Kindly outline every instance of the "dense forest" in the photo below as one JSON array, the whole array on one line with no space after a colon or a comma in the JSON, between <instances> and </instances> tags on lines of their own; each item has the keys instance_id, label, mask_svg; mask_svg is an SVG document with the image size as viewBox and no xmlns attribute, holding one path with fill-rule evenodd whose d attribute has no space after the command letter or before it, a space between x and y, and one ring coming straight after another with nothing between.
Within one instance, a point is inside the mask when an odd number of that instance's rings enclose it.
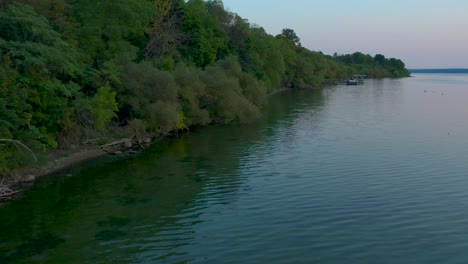
<instances>
[{"instance_id":1,"label":"dense forest","mask_svg":"<svg viewBox=\"0 0 468 264\"><path fill-rule=\"evenodd\" d=\"M344 79L354 74L366 74L371 78L409 76L403 61L378 54L374 56L359 53L331 56L304 48L294 30L286 28L277 36L269 35L264 29L225 9L221 0L0 0L0 175L34 160L29 149L39 154L51 149L72 149L94 139L136 133L165 133L213 123L248 122L258 117L268 95L283 88L295 89L317 87L327 80Z\"/></svg>"}]
</instances>

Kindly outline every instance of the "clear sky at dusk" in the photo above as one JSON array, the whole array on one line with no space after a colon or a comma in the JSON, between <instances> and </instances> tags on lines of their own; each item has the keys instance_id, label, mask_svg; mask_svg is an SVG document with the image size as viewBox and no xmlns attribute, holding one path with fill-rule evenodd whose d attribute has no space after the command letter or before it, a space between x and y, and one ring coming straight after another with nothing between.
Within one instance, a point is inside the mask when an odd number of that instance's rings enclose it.
<instances>
[{"instance_id":1,"label":"clear sky at dusk","mask_svg":"<svg viewBox=\"0 0 468 264\"><path fill-rule=\"evenodd\" d=\"M336 52L340 54L358 51L373 55L380 53L388 57L396 57L402 59L406 64L408 68L468 68L468 0L288 0L223 0L224 6L228 9L253 23L263 27L268 33L275 35L281 32L282 28L292 28L301 39L302 45L309 49L323 52L330 55Z\"/></svg>"}]
</instances>

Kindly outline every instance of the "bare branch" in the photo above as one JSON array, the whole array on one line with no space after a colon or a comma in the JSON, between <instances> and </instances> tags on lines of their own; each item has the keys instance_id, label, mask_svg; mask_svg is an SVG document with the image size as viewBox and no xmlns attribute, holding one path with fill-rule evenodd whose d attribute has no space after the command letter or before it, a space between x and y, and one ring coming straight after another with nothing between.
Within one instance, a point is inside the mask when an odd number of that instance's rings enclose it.
<instances>
[{"instance_id":1,"label":"bare branch","mask_svg":"<svg viewBox=\"0 0 468 264\"><path fill-rule=\"evenodd\" d=\"M153 56L162 56L167 54L183 39L184 35L179 29L180 23L180 18L177 13L178 11L172 0L162 0L160 1L155 1L156 12L151 23L151 29L149 35L149 40L145 49L145 59L147 60Z\"/></svg>"},{"instance_id":2,"label":"bare branch","mask_svg":"<svg viewBox=\"0 0 468 264\"><path fill-rule=\"evenodd\" d=\"M24 190L13 191L7 187L0 187L0 200L10 200L14 194L18 193Z\"/></svg>"},{"instance_id":3,"label":"bare branch","mask_svg":"<svg viewBox=\"0 0 468 264\"><path fill-rule=\"evenodd\" d=\"M122 139L112 142L111 143L98 146L100 148L106 147L109 146L113 146L121 144L132 140L134 136L133 134L131 137Z\"/></svg>"},{"instance_id":4,"label":"bare branch","mask_svg":"<svg viewBox=\"0 0 468 264\"><path fill-rule=\"evenodd\" d=\"M28 147L22 143L16 140L8 139L0 139L0 143L1 141L5 142L14 143L19 145L28 150L33 156L35 160L36 163L38 160L34 152Z\"/></svg>"}]
</instances>

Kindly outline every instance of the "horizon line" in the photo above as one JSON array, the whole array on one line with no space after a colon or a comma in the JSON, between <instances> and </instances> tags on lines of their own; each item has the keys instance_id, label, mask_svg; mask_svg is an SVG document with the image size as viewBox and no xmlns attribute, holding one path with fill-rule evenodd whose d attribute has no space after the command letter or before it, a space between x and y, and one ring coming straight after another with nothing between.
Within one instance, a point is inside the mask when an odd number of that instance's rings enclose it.
<instances>
[{"instance_id":1,"label":"horizon line","mask_svg":"<svg viewBox=\"0 0 468 264\"><path fill-rule=\"evenodd\" d=\"M430 67L432 68L408 68L408 70L468 70L468 67L464 68L456 67L450 67L446 68L444 67L440 68L436 68Z\"/></svg>"}]
</instances>

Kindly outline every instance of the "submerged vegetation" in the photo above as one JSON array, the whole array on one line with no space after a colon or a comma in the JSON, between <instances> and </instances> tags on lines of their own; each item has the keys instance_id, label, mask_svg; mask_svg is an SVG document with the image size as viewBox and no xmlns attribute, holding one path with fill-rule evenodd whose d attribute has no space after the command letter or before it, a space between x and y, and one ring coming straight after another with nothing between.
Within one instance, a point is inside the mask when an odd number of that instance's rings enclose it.
<instances>
[{"instance_id":1,"label":"submerged vegetation","mask_svg":"<svg viewBox=\"0 0 468 264\"><path fill-rule=\"evenodd\" d=\"M127 134L148 132L164 134L176 130L213 123L248 122L260 116L260 108L267 102L267 95L285 87L294 89L316 87L328 79L342 79L358 73L365 74L372 78L409 76L404 63L397 59L388 59L379 54L372 57L361 53L328 56L302 47L299 38L292 29L284 29L280 35L273 36L234 13L227 11L220 0L73 0L0 0L0 6L0 143L0 176L35 160L29 149L39 154L51 149L69 149L95 138L103 138L117 132Z\"/></svg>"}]
</instances>

